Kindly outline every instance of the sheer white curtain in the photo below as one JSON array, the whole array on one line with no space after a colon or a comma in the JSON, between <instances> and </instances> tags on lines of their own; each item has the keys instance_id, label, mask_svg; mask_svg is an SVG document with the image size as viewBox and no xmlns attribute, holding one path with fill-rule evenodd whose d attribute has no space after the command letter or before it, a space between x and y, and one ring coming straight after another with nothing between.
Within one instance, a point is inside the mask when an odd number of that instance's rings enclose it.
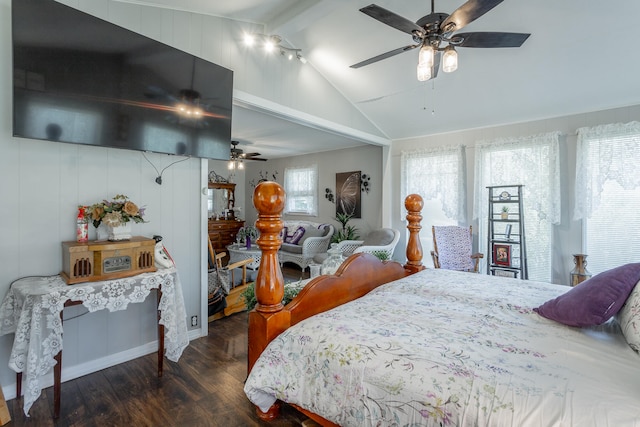
<instances>
[{"instance_id":1,"label":"sheer white curtain","mask_svg":"<svg viewBox=\"0 0 640 427\"><path fill-rule=\"evenodd\" d=\"M406 195L415 193L421 195L426 202L434 201L443 215L448 219L461 224L466 224L466 212L465 208L466 196L466 189L465 185L466 177L464 147L460 145L453 147L439 147L401 152L402 194L402 204Z\"/></svg>"},{"instance_id":2,"label":"sheer white curtain","mask_svg":"<svg viewBox=\"0 0 640 427\"><path fill-rule=\"evenodd\" d=\"M478 142L476 148L474 206L474 218L479 220L479 239L486 246L488 226L488 192L486 186L523 184L523 206L529 279L551 282L552 266L551 250L552 240L552 225L560 222L561 205L560 188L559 145L560 131L538 135Z\"/></svg>"},{"instance_id":3,"label":"sheer white curtain","mask_svg":"<svg viewBox=\"0 0 640 427\"><path fill-rule=\"evenodd\" d=\"M284 212L286 214L296 214L313 216L317 216L318 194L317 188L318 182L317 164L308 166L291 168L285 168L284 179L284 188L287 194Z\"/></svg>"},{"instance_id":4,"label":"sheer white curtain","mask_svg":"<svg viewBox=\"0 0 640 427\"><path fill-rule=\"evenodd\" d=\"M464 152L464 146L458 146L440 147L401 152L402 194L402 203L408 194L419 194L424 198L423 217L423 231L421 235L421 244L427 254L433 249L433 240L431 236L431 225L466 225L466 186L466 172ZM425 257L422 261L429 267L432 261L431 257ZM401 211L404 212L404 205Z\"/></svg>"},{"instance_id":5,"label":"sheer white curtain","mask_svg":"<svg viewBox=\"0 0 640 427\"><path fill-rule=\"evenodd\" d=\"M631 262L638 262L638 254L640 250L640 175L640 121L624 124L611 124L594 127L578 129L574 220L583 219L584 233L583 250L588 256L588 269L595 274L619 265Z\"/></svg>"},{"instance_id":6,"label":"sheer white curtain","mask_svg":"<svg viewBox=\"0 0 640 427\"><path fill-rule=\"evenodd\" d=\"M640 186L640 174L639 170L640 154L640 122L632 122L625 124L611 124L588 128L581 128L577 130L578 136L576 158L576 182L574 219L588 218L599 207L605 186L608 181L616 181L623 189L632 190Z\"/></svg>"}]
</instances>

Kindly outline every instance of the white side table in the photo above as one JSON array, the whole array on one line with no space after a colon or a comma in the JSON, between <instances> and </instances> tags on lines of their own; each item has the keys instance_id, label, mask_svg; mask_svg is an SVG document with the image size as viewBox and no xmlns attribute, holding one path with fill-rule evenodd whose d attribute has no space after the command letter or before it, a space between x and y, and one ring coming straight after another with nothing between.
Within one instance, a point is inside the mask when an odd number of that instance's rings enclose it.
<instances>
[{"instance_id":1,"label":"white side table","mask_svg":"<svg viewBox=\"0 0 640 427\"><path fill-rule=\"evenodd\" d=\"M247 264L247 268L248 268L254 271L258 270L262 254L261 249L256 245L252 245L250 249L248 249L243 245L239 245L233 244L226 247L229 254L230 258L229 264L247 259L253 259L253 263Z\"/></svg>"},{"instance_id":2,"label":"white side table","mask_svg":"<svg viewBox=\"0 0 640 427\"><path fill-rule=\"evenodd\" d=\"M62 313L65 306L82 304L91 312L106 309L110 311L126 310L127 305L144 301L153 289L157 289L158 313L158 376L162 375L162 364L164 356L173 361L177 361L189 343L184 302L181 285L175 267L120 279L67 285L61 276L33 277L19 279L12 284L0 307L0 336L14 332L15 336L8 366L17 373L17 396L20 396L22 373L26 374L23 410L26 415L34 402L41 395L40 378L54 368L54 419L60 415L60 392L63 333Z\"/></svg>"}]
</instances>

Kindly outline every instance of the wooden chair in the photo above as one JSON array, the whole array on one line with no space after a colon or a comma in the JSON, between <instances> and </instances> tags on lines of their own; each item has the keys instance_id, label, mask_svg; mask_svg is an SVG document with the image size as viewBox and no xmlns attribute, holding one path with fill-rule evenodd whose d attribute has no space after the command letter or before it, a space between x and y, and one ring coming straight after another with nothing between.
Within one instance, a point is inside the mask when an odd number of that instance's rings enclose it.
<instances>
[{"instance_id":1,"label":"wooden chair","mask_svg":"<svg viewBox=\"0 0 640 427\"><path fill-rule=\"evenodd\" d=\"M248 264L252 263L254 259L247 259L232 263L222 266L222 260L227 256L226 252L215 253L210 239L208 240L209 260L209 274L218 274L229 279L228 289L224 289L228 294L225 299L224 309L210 316L208 321L216 320L223 317L228 316L234 313L246 310L246 306L242 295L247 286L246 280L247 276L246 268ZM235 282L234 271L238 268L242 268L242 278L240 284L236 287ZM210 303L215 294L209 293L208 296Z\"/></svg>"},{"instance_id":2,"label":"wooden chair","mask_svg":"<svg viewBox=\"0 0 640 427\"><path fill-rule=\"evenodd\" d=\"M469 226L468 231L466 227L452 226L432 226L432 232L434 249L431 253L433 259L434 267L452 270L474 272L478 273L479 264L479 260L483 258L483 253L476 253L472 254L472 226Z\"/></svg>"}]
</instances>

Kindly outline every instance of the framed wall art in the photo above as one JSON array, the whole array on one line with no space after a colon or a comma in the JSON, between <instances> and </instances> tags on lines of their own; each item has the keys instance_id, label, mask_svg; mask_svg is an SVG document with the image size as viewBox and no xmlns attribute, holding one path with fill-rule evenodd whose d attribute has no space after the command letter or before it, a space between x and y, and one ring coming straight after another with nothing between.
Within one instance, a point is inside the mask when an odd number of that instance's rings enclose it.
<instances>
[{"instance_id":1,"label":"framed wall art","mask_svg":"<svg viewBox=\"0 0 640 427\"><path fill-rule=\"evenodd\" d=\"M361 218L361 171L354 171L352 172L336 173L336 213L350 215L354 218Z\"/></svg>"}]
</instances>

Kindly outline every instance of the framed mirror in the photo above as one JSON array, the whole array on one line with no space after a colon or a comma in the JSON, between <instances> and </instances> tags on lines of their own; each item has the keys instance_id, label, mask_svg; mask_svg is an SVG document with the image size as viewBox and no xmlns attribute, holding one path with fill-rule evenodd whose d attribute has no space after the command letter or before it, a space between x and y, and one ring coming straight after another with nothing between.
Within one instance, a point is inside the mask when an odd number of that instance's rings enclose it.
<instances>
[{"instance_id":1,"label":"framed mirror","mask_svg":"<svg viewBox=\"0 0 640 427\"><path fill-rule=\"evenodd\" d=\"M208 217L211 219L225 219L225 213L227 214L233 210L235 201L235 183L208 183Z\"/></svg>"}]
</instances>

